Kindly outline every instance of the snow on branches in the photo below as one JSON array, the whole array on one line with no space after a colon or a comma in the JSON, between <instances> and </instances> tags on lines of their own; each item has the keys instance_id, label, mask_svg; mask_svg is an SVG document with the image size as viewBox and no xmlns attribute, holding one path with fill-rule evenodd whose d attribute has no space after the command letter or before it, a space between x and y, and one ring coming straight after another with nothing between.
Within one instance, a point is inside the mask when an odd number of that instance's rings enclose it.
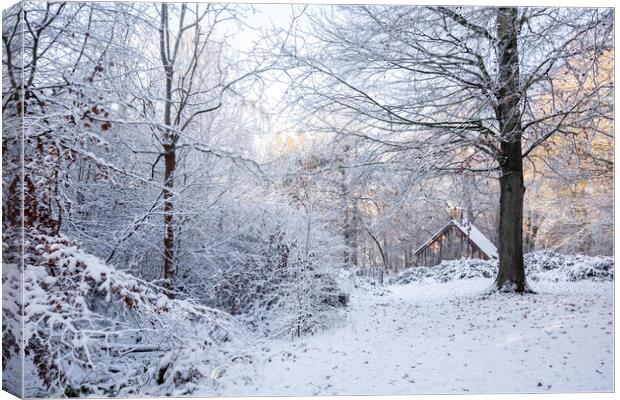
<instances>
[{"instance_id":1,"label":"snow on branches","mask_svg":"<svg viewBox=\"0 0 620 400\"><path fill-rule=\"evenodd\" d=\"M26 261L24 269L24 326L23 339L25 354L33 363L39 378L47 390L59 394L77 390L84 394L112 392L119 393L123 386L132 388L134 395L150 386L169 391L211 374L225 358L220 345L242 337L240 326L226 313L185 300L170 300L160 288L107 265L97 258L81 250L77 244L67 238L33 235L27 239L32 245L33 252ZM184 359L180 354L197 351L203 358L194 362L175 364Z\"/></svg>"}]
</instances>

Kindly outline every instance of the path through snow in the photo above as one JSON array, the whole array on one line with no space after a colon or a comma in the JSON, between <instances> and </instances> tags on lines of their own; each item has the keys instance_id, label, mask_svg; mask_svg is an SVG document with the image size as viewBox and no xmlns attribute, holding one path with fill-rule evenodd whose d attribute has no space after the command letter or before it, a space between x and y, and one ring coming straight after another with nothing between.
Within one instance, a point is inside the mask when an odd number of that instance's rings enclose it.
<instances>
[{"instance_id":1,"label":"path through snow","mask_svg":"<svg viewBox=\"0 0 620 400\"><path fill-rule=\"evenodd\" d=\"M258 374L249 385L220 387L222 395L326 395L447 393L613 391L613 286L612 282L538 283L534 288L540 292L535 295L515 295L497 294L484 298L479 295L493 282L488 279L471 279L429 284L414 284L388 287L383 294L372 294L359 290L353 293L347 319L342 327L299 340L270 342L261 345L262 350L254 357Z\"/></svg>"}]
</instances>

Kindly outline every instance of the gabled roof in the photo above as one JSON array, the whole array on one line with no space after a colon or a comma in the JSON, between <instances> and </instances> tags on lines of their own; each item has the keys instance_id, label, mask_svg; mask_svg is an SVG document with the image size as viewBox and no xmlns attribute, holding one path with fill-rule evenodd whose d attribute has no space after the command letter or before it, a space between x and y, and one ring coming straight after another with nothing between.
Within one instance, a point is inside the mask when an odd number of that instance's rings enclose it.
<instances>
[{"instance_id":1,"label":"gabled roof","mask_svg":"<svg viewBox=\"0 0 620 400\"><path fill-rule=\"evenodd\" d=\"M452 220L442 228L426 242L415 251L416 255L423 249L431 243L452 225L456 226L460 230L484 253L491 259L498 259L498 253L497 249L490 240L485 237L473 224L464 225L455 220Z\"/></svg>"}]
</instances>

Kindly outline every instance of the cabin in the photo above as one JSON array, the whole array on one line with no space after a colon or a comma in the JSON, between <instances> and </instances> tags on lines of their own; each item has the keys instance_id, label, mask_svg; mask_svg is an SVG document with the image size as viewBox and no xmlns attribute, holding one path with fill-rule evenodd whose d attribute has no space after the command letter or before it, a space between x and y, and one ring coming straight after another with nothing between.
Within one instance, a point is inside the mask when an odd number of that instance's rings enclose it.
<instances>
[{"instance_id":1,"label":"cabin","mask_svg":"<svg viewBox=\"0 0 620 400\"><path fill-rule=\"evenodd\" d=\"M452 219L425 243L414 252L414 265L431 267L439 264L444 260L451 260L465 258L469 258L487 260L498 259L498 253L496 248L491 241L484 236L474 225L469 223L465 220Z\"/></svg>"}]
</instances>

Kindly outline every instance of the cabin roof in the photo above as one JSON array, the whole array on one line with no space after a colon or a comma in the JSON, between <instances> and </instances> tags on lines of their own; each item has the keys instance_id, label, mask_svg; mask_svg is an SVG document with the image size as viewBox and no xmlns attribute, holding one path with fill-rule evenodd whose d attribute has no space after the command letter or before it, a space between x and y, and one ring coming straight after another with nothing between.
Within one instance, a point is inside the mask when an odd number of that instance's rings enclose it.
<instances>
[{"instance_id":1,"label":"cabin roof","mask_svg":"<svg viewBox=\"0 0 620 400\"><path fill-rule=\"evenodd\" d=\"M426 242L415 251L416 255L435 240L446 230L453 225L463 232L477 247L491 259L498 259L498 251L494 244L488 239L472 224L464 225L455 220L451 220Z\"/></svg>"}]
</instances>

